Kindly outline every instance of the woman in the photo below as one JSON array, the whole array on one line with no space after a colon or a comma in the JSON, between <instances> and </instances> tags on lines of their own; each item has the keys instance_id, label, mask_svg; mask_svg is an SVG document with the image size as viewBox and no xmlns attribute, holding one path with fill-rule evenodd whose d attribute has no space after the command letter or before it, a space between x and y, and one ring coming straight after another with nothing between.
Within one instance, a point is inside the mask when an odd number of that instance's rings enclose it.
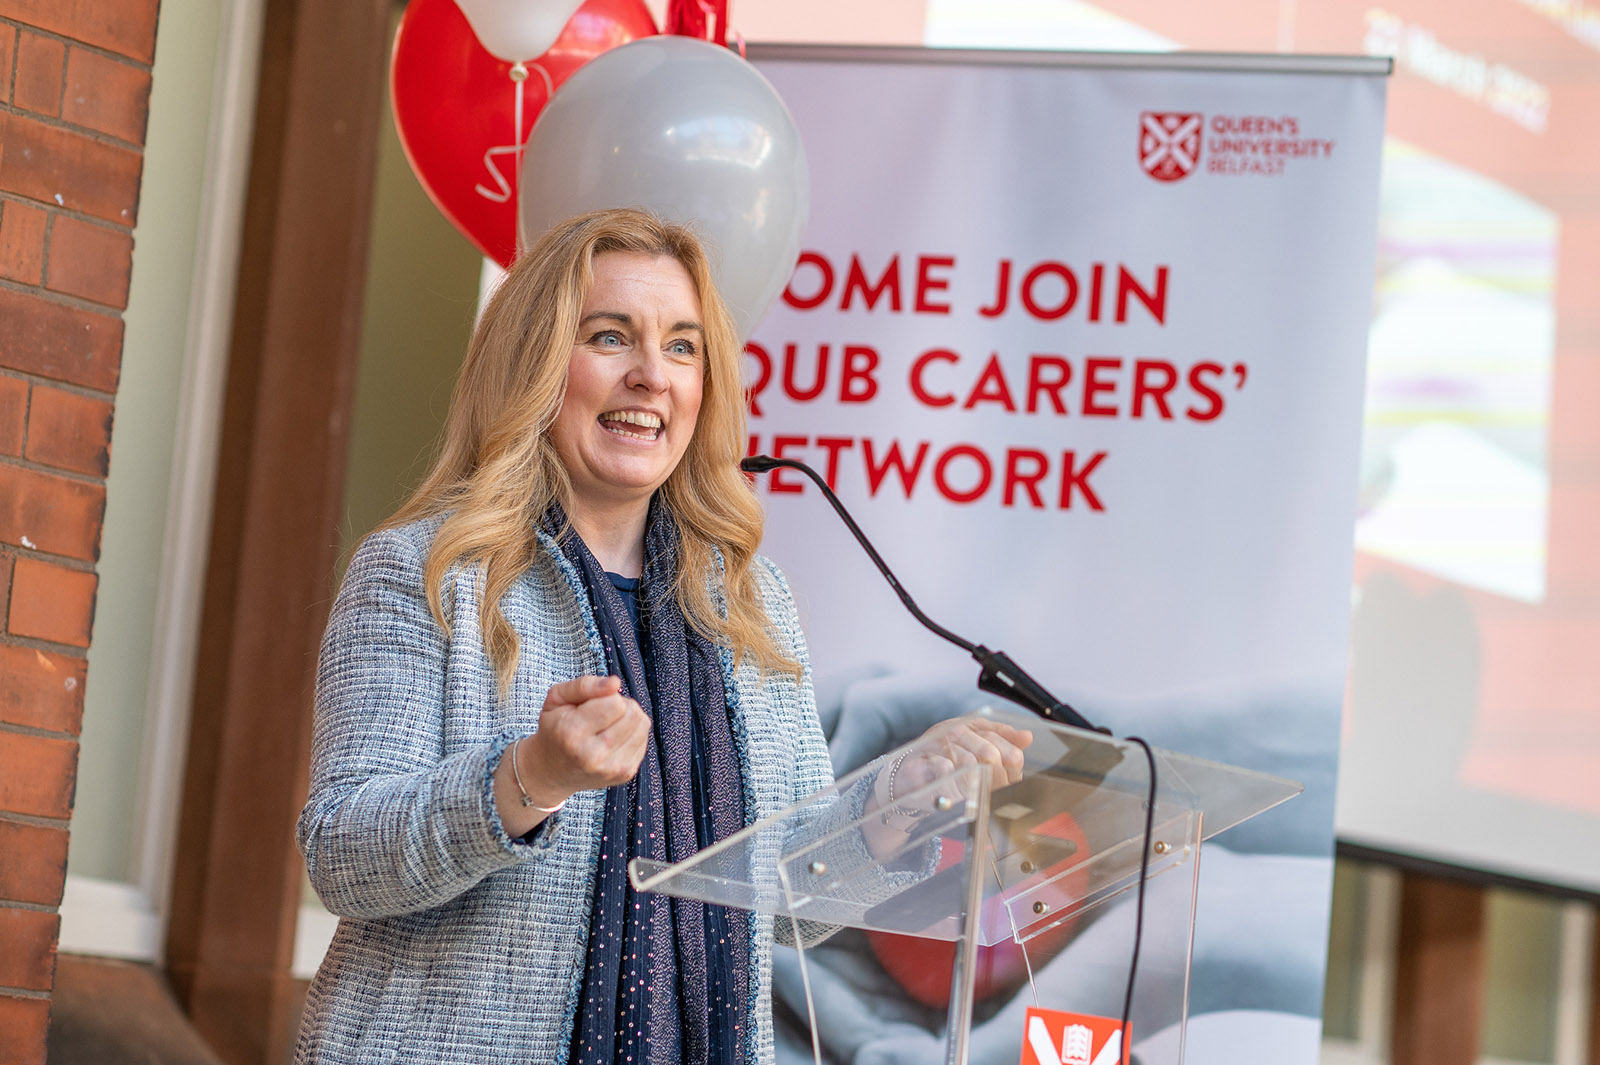
<instances>
[{"instance_id":1,"label":"woman","mask_svg":"<svg viewBox=\"0 0 1600 1065\"><path fill-rule=\"evenodd\" d=\"M829 784L832 769L814 709L806 652L792 600L780 572L758 556L760 505L737 467L745 437L739 342L698 243L686 230L629 209L579 216L549 233L512 268L486 309L468 351L437 463L408 504L357 550L330 619L319 670L311 790L297 833L313 884L330 910L345 917L308 997L296 1061L772 1062L771 979L772 919L631 891L625 869L632 856L677 861ZM1020 751L979 737L952 760L982 760L1014 775Z\"/></svg>"}]
</instances>

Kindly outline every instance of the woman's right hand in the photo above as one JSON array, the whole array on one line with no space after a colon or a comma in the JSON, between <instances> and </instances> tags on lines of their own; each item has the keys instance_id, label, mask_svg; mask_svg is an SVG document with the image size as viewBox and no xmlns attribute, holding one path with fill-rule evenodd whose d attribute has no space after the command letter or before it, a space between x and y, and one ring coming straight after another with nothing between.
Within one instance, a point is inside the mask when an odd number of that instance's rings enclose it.
<instances>
[{"instance_id":1,"label":"woman's right hand","mask_svg":"<svg viewBox=\"0 0 1600 1065\"><path fill-rule=\"evenodd\" d=\"M646 752L652 725L638 703L620 693L621 681L617 677L582 676L551 687L546 696L537 732L515 744L516 769L534 806L554 808L579 791L605 788L625 783L635 776ZM510 757L505 757L496 775L496 800L506 832L513 836L524 835L549 815L523 805Z\"/></svg>"}]
</instances>

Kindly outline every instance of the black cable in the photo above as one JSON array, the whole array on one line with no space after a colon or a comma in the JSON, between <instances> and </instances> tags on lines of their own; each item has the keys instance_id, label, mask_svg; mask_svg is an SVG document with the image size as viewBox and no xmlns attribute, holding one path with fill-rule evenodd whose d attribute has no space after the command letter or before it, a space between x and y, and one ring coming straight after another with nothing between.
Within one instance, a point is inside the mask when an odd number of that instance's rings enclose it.
<instances>
[{"instance_id":1,"label":"black cable","mask_svg":"<svg viewBox=\"0 0 1600 1065\"><path fill-rule=\"evenodd\" d=\"M1097 728L1072 707L1050 693L1006 654L969 641L931 620L915 603L823 478L807 464L797 460L752 455L740 462L740 469L748 473L762 473L781 467L798 470L814 482L908 610L922 625L938 636L968 652L981 667L978 685L980 689L1016 703L1049 720L1092 731L1109 732Z\"/></svg>"},{"instance_id":2,"label":"black cable","mask_svg":"<svg viewBox=\"0 0 1600 1065\"><path fill-rule=\"evenodd\" d=\"M752 456L739 463L743 471L753 473L766 472L779 467L794 469L806 475L814 482L893 589L909 612L925 627L947 641L970 653L975 651L976 645L932 621L917 605L826 482L808 465L800 461L766 456Z\"/></svg>"},{"instance_id":3,"label":"black cable","mask_svg":"<svg viewBox=\"0 0 1600 1065\"><path fill-rule=\"evenodd\" d=\"M1144 834L1137 891L1135 926L1132 954L1121 1021L1122 1038L1124 1051L1123 1060L1131 1060L1131 1039L1129 1027L1134 988L1141 946L1145 903L1145 893L1152 842L1154 817L1157 795L1157 771L1152 749L1143 738L1130 736L1125 741L1139 744L1145 752L1150 772L1149 790L1146 808Z\"/></svg>"}]
</instances>

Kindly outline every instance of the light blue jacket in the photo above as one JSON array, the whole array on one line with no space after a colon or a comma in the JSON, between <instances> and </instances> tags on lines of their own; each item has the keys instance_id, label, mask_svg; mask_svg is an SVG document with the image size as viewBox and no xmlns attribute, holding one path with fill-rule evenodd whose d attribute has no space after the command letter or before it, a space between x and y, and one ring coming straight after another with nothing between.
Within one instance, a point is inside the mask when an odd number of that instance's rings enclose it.
<instances>
[{"instance_id":1,"label":"light blue jacket","mask_svg":"<svg viewBox=\"0 0 1600 1065\"><path fill-rule=\"evenodd\" d=\"M329 910L341 916L336 936L309 992L295 1062L561 1063L566 1060L585 957L604 792L577 793L530 845L507 837L492 803L492 774L511 739L536 729L547 688L575 676L606 672L601 642L578 576L549 542L501 603L522 644L514 685L503 700L480 636L478 576L466 570L444 592L453 631L448 638L430 615L423 589L423 565L438 522L430 521L378 532L363 542L352 561L330 618L319 666L309 799L298 823L298 839L315 889ZM769 674L722 654L726 698L744 778L748 820L763 819L832 782L832 770L814 704L807 653L790 591L777 568L763 560L754 567L781 647L807 667L803 679ZM774 1058L771 1007L772 918L752 916L751 1062L770 1065Z\"/></svg>"}]
</instances>

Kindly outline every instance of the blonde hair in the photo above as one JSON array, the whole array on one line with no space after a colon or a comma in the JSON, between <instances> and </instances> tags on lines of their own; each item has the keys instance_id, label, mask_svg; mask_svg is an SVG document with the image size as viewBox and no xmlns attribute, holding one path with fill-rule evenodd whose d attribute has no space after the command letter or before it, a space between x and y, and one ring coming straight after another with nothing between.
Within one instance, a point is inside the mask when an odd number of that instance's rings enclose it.
<instances>
[{"instance_id":1,"label":"blonde hair","mask_svg":"<svg viewBox=\"0 0 1600 1065\"><path fill-rule=\"evenodd\" d=\"M568 367L596 255L615 250L675 258L694 281L701 307L705 346L703 392L695 430L682 459L660 490L680 532L674 595L689 625L709 639L755 661L763 669L800 674L800 665L775 643L752 566L764 525L760 504L738 466L747 439L739 337L713 280L705 252L691 231L634 208L587 213L552 228L510 268L482 314L464 360L437 458L425 479L385 526L443 516L423 570L428 600L436 621L449 632L442 587L453 568L477 566L484 575L480 608L484 645L504 690L509 686L519 655L519 639L500 609L500 600L537 557L537 530L552 502L572 510L572 484L548 434L564 399ZM720 551L722 602L717 602Z\"/></svg>"}]
</instances>

